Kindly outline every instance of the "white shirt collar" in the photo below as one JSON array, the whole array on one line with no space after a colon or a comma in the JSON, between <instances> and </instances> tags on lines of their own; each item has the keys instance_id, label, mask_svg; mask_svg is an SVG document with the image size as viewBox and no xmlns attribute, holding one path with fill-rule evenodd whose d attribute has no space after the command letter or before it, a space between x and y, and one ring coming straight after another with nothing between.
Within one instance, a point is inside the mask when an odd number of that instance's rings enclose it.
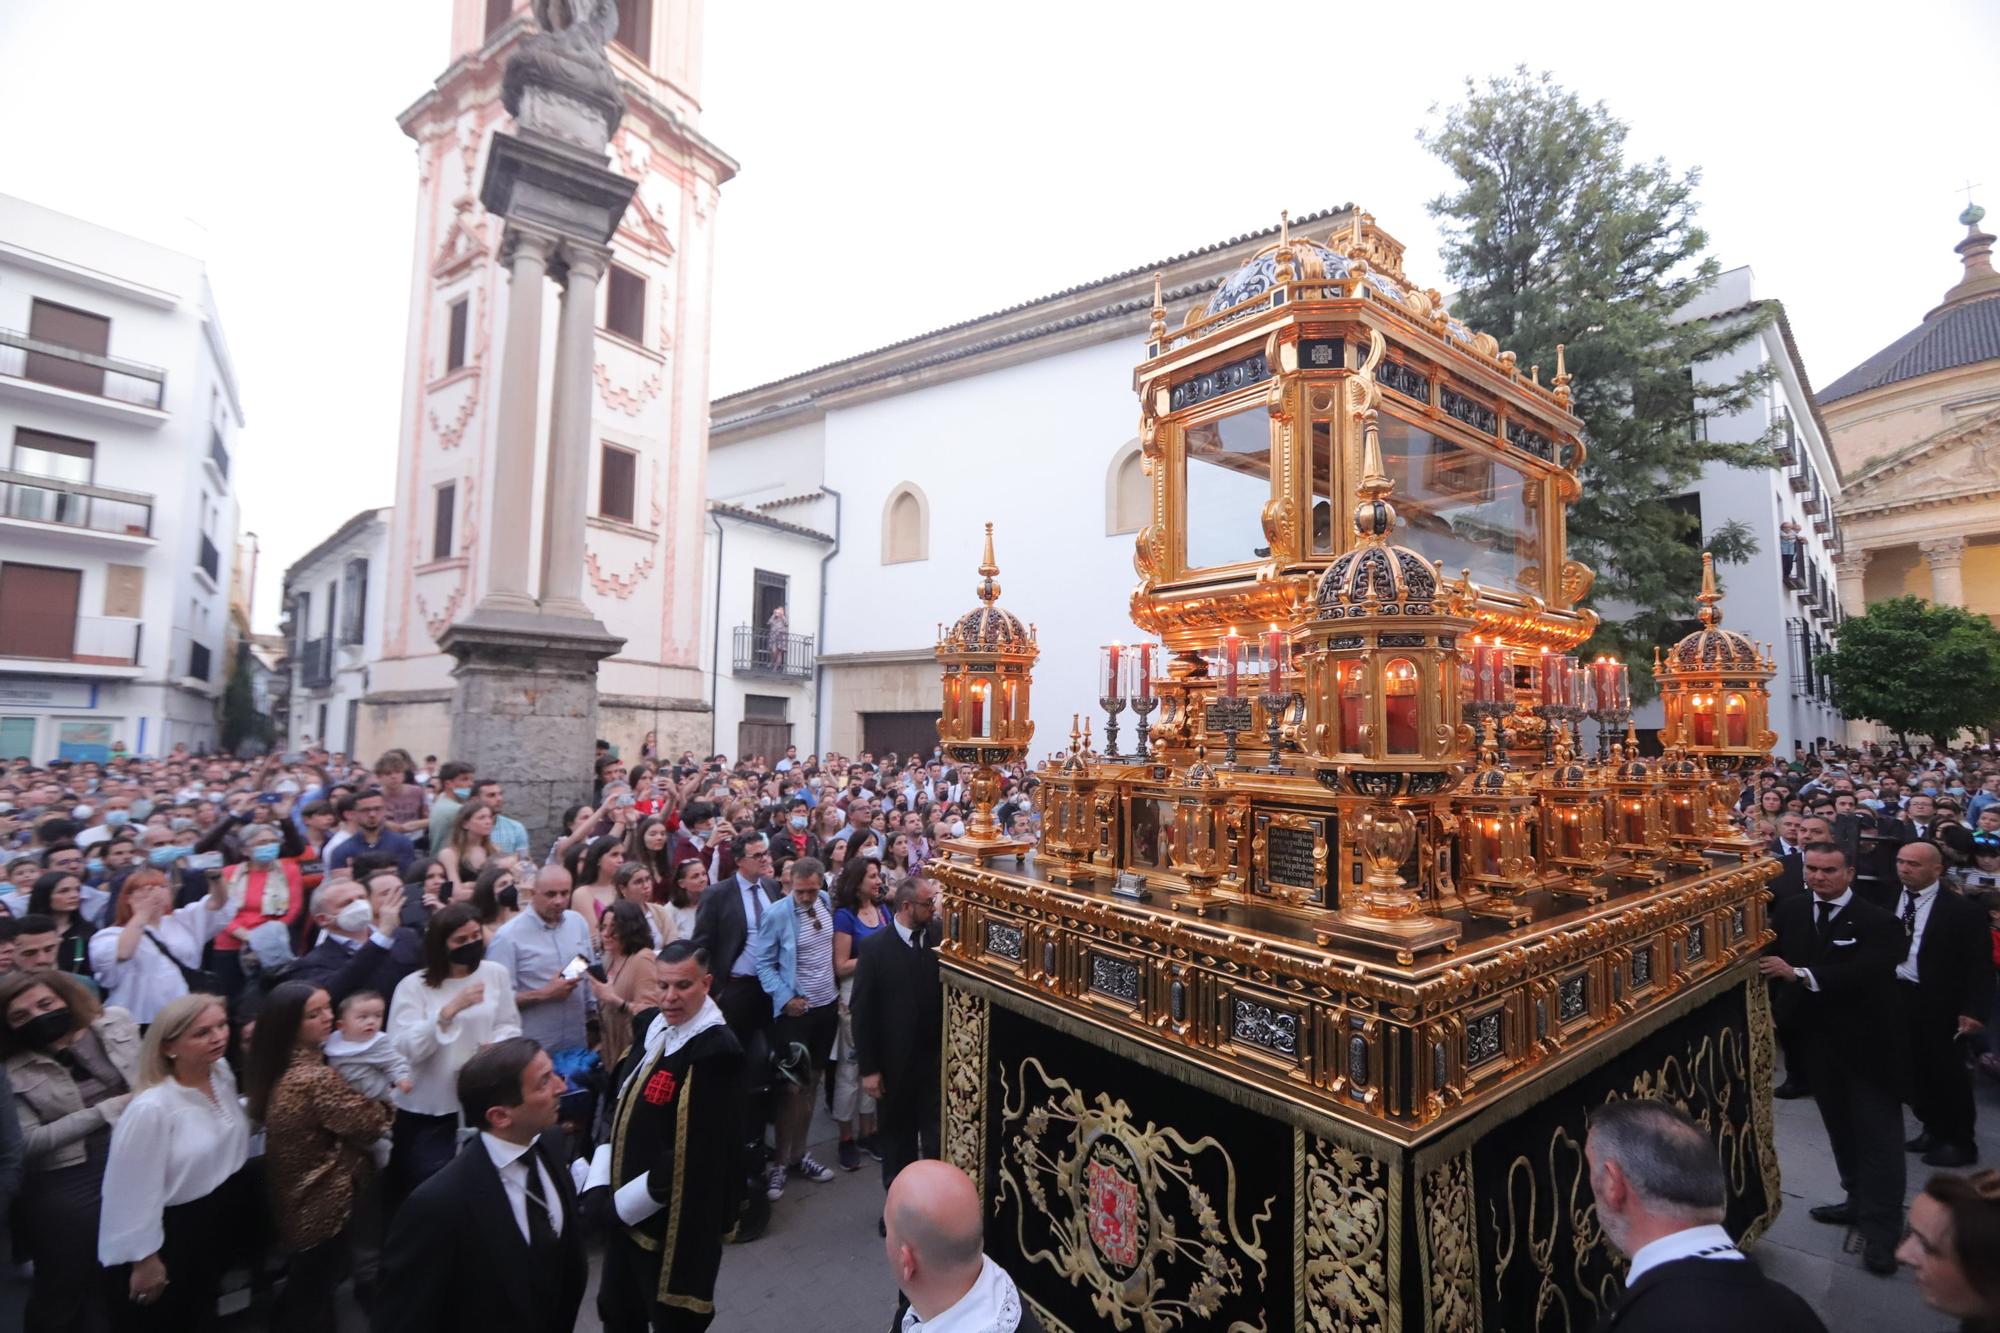
<instances>
[{"instance_id":1,"label":"white shirt collar","mask_svg":"<svg viewBox=\"0 0 2000 1333\"><path fill-rule=\"evenodd\" d=\"M1716 1223L1692 1227L1661 1237L1643 1246L1632 1257L1625 1285L1630 1288L1648 1271L1663 1264L1693 1257L1720 1260L1740 1260L1744 1258L1725 1229Z\"/></svg>"},{"instance_id":2,"label":"white shirt collar","mask_svg":"<svg viewBox=\"0 0 2000 1333\"><path fill-rule=\"evenodd\" d=\"M906 925L899 920L892 916L891 920L898 934L906 945L913 942L915 932L912 927Z\"/></svg>"},{"instance_id":3,"label":"white shirt collar","mask_svg":"<svg viewBox=\"0 0 2000 1333\"><path fill-rule=\"evenodd\" d=\"M527 1145L517 1144L486 1131L481 1131L479 1137L496 1169L503 1170L527 1154L538 1140L531 1140Z\"/></svg>"},{"instance_id":4,"label":"white shirt collar","mask_svg":"<svg viewBox=\"0 0 2000 1333\"><path fill-rule=\"evenodd\" d=\"M1835 914L1847 906L1855 894L1851 887L1833 900L1824 900L1813 894L1816 914L1818 903L1830 901Z\"/></svg>"},{"instance_id":5,"label":"white shirt collar","mask_svg":"<svg viewBox=\"0 0 2000 1333\"><path fill-rule=\"evenodd\" d=\"M1927 886L1916 891L1918 906L1922 907L1930 902L1936 893L1940 886L1938 881L1934 881ZM1906 903L1909 891L1906 886L1899 886L1899 894Z\"/></svg>"},{"instance_id":6,"label":"white shirt collar","mask_svg":"<svg viewBox=\"0 0 2000 1333\"><path fill-rule=\"evenodd\" d=\"M645 1057L633 1063L632 1077L655 1058L670 1057L697 1035L713 1027L724 1025L727 1020L711 994L695 1015L679 1027L670 1026L663 1011L657 1013L644 1038Z\"/></svg>"},{"instance_id":7,"label":"white shirt collar","mask_svg":"<svg viewBox=\"0 0 2000 1333\"><path fill-rule=\"evenodd\" d=\"M982 1255L981 1271L968 1291L955 1303L927 1320L919 1318L914 1308L907 1311L902 1326L904 1333L1012 1333L1021 1323L1021 1306L1019 1294L1011 1278L989 1257Z\"/></svg>"}]
</instances>

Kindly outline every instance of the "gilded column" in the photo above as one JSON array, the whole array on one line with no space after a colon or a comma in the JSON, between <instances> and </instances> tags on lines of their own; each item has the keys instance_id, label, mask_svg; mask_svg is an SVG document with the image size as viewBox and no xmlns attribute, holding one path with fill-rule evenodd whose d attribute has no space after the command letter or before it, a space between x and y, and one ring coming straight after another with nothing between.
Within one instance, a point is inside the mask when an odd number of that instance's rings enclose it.
<instances>
[{"instance_id":1,"label":"gilded column","mask_svg":"<svg viewBox=\"0 0 2000 1333\"><path fill-rule=\"evenodd\" d=\"M1928 539L1917 543L1929 566L1932 588L1931 601L1938 606L1963 607L1965 603L1962 576L1965 541L1963 536L1954 535Z\"/></svg>"},{"instance_id":2,"label":"gilded column","mask_svg":"<svg viewBox=\"0 0 2000 1333\"><path fill-rule=\"evenodd\" d=\"M498 420L495 465L489 474L493 488L491 534L482 547L486 568L485 589L478 608L519 613L535 610L529 558L538 407L539 366L544 288L555 240L545 234L508 223L501 253L509 274L508 315L497 396Z\"/></svg>"},{"instance_id":3,"label":"gilded column","mask_svg":"<svg viewBox=\"0 0 2000 1333\"><path fill-rule=\"evenodd\" d=\"M591 447L597 285L608 263L608 251L569 241L563 247L566 275L559 313L541 568L541 607L546 613L590 619L591 613L582 599L585 555L585 526Z\"/></svg>"},{"instance_id":4,"label":"gilded column","mask_svg":"<svg viewBox=\"0 0 2000 1333\"><path fill-rule=\"evenodd\" d=\"M1853 549L1839 556L1835 562L1838 591L1842 610L1850 618L1864 613L1866 603L1865 590L1865 574L1871 555L1869 550Z\"/></svg>"}]
</instances>

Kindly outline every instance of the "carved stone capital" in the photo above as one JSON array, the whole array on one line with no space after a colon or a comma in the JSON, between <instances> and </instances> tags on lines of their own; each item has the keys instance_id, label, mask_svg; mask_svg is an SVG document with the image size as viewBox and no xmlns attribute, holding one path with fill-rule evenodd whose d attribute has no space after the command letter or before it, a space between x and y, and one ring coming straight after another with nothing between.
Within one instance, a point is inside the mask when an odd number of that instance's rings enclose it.
<instances>
[{"instance_id":1,"label":"carved stone capital","mask_svg":"<svg viewBox=\"0 0 2000 1333\"><path fill-rule=\"evenodd\" d=\"M1950 535L1919 541L1918 546L1928 564L1933 570L1959 567L1963 561L1966 544L1965 538L1960 535Z\"/></svg>"},{"instance_id":2,"label":"carved stone capital","mask_svg":"<svg viewBox=\"0 0 2000 1333\"><path fill-rule=\"evenodd\" d=\"M1855 549L1847 551L1836 558L1835 563L1836 573L1839 578L1860 578L1864 576L1873 553L1869 550Z\"/></svg>"},{"instance_id":3,"label":"carved stone capital","mask_svg":"<svg viewBox=\"0 0 2000 1333\"><path fill-rule=\"evenodd\" d=\"M593 285L603 278L610 261L610 250L567 239L561 246L561 259L564 281L577 280Z\"/></svg>"},{"instance_id":4,"label":"carved stone capital","mask_svg":"<svg viewBox=\"0 0 2000 1333\"><path fill-rule=\"evenodd\" d=\"M500 248L500 260L510 270L510 276L517 272L517 260L528 260L546 271L559 243L554 235L510 221L505 226Z\"/></svg>"}]
</instances>

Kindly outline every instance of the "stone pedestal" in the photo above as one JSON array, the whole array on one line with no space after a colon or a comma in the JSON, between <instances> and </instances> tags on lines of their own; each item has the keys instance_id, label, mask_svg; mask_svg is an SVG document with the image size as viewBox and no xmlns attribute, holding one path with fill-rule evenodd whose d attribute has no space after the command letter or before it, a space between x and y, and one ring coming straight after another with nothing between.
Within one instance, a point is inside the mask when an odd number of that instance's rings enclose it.
<instances>
[{"instance_id":1,"label":"stone pedestal","mask_svg":"<svg viewBox=\"0 0 2000 1333\"><path fill-rule=\"evenodd\" d=\"M589 799L594 778L594 743L598 733L597 674L599 661L618 651L624 643L594 619L483 609L446 629L439 646L454 658L450 755L475 765L479 776L504 783L506 812L526 825L533 850L546 850L566 806Z\"/></svg>"}]
</instances>

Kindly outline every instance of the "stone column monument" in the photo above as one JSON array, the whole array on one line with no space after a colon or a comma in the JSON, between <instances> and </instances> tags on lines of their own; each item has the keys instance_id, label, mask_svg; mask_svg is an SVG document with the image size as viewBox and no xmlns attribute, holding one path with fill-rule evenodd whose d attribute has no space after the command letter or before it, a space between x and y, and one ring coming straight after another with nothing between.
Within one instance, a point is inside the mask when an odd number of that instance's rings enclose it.
<instances>
[{"instance_id":1,"label":"stone column monument","mask_svg":"<svg viewBox=\"0 0 2000 1333\"><path fill-rule=\"evenodd\" d=\"M618 22L612 0L535 0L540 32L525 40L505 65L501 96L517 127L494 134L480 193L484 207L504 220L502 254L509 276L509 307L500 370L497 465L492 479L495 532L482 549L487 590L470 615L446 628L439 645L452 656L451 754L506 785L509 812L523 821L537 846L550 836L565 805L589 797L597 724L597 665L624 645L589 611L582 598L596 292L610 255L608 243L632 198L637 183L607 168L607 146L624 113L625 102L604 50ZM562 285L541 515L535 515L535 467L543 283L550 277ZM540 530L539 587L530 585L530 540Z\"/></svg>"}]
</instances>

